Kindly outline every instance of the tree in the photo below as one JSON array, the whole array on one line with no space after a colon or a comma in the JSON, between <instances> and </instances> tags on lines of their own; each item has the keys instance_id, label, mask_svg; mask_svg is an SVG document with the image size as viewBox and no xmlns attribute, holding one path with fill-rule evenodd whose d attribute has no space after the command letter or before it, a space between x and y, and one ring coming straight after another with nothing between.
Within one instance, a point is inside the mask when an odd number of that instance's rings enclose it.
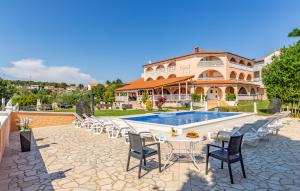
<instances>
[{"instance_id":1,"label":"tree","mask_svg":"<svg viewBox=\"0 0 300 191\"><path fill-rule=\"evenodd\" d=\"M143 104L147 104L146 103L149 98L149 96L147 92L143 92L141 100Z\"/></svg>"},{"instance_id":2,"label":"tree","mask_svg":"<svg viewBox=\"0 0 300 191\"><path fill-rule=\"evenodd\" d=\"M97 84L97 86L93 86L92 89L92 90L96 97L99 101L102 100L103 100L105 92L105 86L102 84Z\"/></svg>"},{"instance_id":3,"label":"tree","mask_svg":"<svg viewBox=\"0 0 300 191\"><path fill-rule=\"evenodd\" d=\"M1 78L0 79L0 100L1 98L10 99L16 91L16 89L14 85L10 81L4 80Z\"/></svg>"},{"instance_id":4,"label":"tree","mask_svg":"<svg viewBox=\"0 0 300 191\"><path fill-rule=\"evenodd\" d=\"M267 95L270 100L274 98L278 98L284 102L282 103L299 103L300 99L300 45L300 41L292 45L287 48L282 48L279 56L274 57L272 62L263 69L263 82L267 90Z\"/></svg>"},{"instance_id":5,"label":"tree","mask_svg":"<svg viewBox=\"0 0 300 191\"><path fill-rule=\"evenodd\" d=\"M78 84L78 88L81 89L85 88L84 87L84 85L82 84Z\"/></svg>"},{"instance_id":6,"label":"tree","mask_svg":"<svg viewBox=\"0 0 300 191\"><path fill-rule=\"evenodd\" d=\"M300 29L296 28L294 30L293 28L293 32L292 30L288 35L288 37L300 37Z\"/></svg>"}]
</instances>

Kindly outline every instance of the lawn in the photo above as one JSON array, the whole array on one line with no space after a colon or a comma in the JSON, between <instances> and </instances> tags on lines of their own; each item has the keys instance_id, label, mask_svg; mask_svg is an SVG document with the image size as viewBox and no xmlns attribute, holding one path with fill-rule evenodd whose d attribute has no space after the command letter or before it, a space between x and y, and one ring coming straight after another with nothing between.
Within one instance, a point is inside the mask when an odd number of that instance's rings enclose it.
<instances>
[{"instance_id":1,"label":"lawn","mask_svg":"<svg viewBox=\"0 0 300 191\"><path fill-rule=\"evenodd\" d=\"M253 101L240 101L237 106L221 107L221 111L226 112L253 112L254 110L254 105ZM263 100L265 101L257 101L257 106L258 114L262 115L266 115L269 114L268 109L269 105L269 101L267 100Z\"/></svg>"},{"instance_id":2,"label":"lawn","mask_svg":"<svg viewBox=\"0 0 300 191\"><path fill-rule=\"evenodd\" d=\"M117 116L134 115L143 114L152 112L156 112L154 111L148 111L140 109L132 110L100 110L96 109L95 112L95 116ZM70 108L72 109L57 109L53 111L55 112L75 112L75 108Z\"/></svg>"}]
</instances>

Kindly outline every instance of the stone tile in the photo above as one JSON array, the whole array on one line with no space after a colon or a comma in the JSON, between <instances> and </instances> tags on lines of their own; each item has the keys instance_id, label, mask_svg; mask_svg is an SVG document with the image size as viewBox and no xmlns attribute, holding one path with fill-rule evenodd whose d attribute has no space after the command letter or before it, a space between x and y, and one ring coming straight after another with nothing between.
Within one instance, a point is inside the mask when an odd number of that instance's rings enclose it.
<instances>
[{"instance_id":1,"label":"stone tile","mask_svg":"<svg viewBox=\"0 0 300 191\"><path fill-rule=\"evenodd\" d=\"M133 158L130 165L133 169L126 173L125 169L127 158L128 147L121 138L115 139L108 139L106 134L96 135L83 129L76 129L71 126L41 128L33 129L34 139L48 138L41 141L33 142L32 151L27 153L20 153L18 133L13 133L10 138L10 146L6 151L0 167L0 190L77 190L126 190L130 191L145 190L224 190L300 190L300 153L296 152L300 145L300 123L295 120L292 124L283 128L277 136L271 136L270 141L261 141L257 147L243 146L244 161L247 175L246 179L242 178L239 164L233 165L233 173L235 184L231 185L229 180L227 166L220 170L220 161L210 160L210 171L208 175L204 174L205 163L199 163L200 170L196 169L192 163L180 162L175 163L160 174L155 166L156 157L150 158L146 170L142 169L143 178L137 179L138 169L133 167L139 163ZM161 144L163 164L167 151L167 145ZM200 144L198 150L204 150L205 144Z\"/></svg>"}]
</instances>

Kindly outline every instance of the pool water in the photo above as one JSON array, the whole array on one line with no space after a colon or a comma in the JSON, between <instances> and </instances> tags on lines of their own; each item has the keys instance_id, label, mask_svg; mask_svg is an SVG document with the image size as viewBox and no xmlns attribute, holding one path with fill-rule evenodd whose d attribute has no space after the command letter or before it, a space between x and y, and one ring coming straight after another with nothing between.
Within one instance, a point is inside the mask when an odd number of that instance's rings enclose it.
<instances>
[{"instance_id":1,"label":"pool water","mask_svg":"<svg viewBox=\"0 0 300 191\"><path fill-rule=\"evenodd\" d=\"M145 122L152 123L168 125L176 126L193 123L197 122L201 122L210 120L239 115L239 113L219 112L201 112L193 111L191 112L187 112L167 113L157 113L154 115L143 116L124 118L124 119L141 122Z\"/></svg>"}]
</instances>

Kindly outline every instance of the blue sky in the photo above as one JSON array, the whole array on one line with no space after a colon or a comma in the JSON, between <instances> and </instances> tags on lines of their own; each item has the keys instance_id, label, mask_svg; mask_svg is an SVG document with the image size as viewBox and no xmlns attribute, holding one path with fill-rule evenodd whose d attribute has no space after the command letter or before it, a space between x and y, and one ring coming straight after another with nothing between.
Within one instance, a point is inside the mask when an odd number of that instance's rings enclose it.
<instances>
[{"instance_id":1,"label":"blue sky","mask_svg":"<svg viewBox=\"0 0 300 191\"><path fill-rule=\"evenodd\" d=\"M118 78L128 81L138 78L142 70L142 65L151 60L157 60L192 52L194 47L198 46L203 50L226 50L250 58L260 57L273 50L292 43L296 40L287 38L287 33L296 27L300 27L300 1L262 0L240 1L236 0L226 1L207 1L145 0L109 0L105 1L73 0L31 0L21 1L10 0L1 2L0 11L0 76L6 78L77 82L112 80Z\"/></svg>"}]
</instances>

